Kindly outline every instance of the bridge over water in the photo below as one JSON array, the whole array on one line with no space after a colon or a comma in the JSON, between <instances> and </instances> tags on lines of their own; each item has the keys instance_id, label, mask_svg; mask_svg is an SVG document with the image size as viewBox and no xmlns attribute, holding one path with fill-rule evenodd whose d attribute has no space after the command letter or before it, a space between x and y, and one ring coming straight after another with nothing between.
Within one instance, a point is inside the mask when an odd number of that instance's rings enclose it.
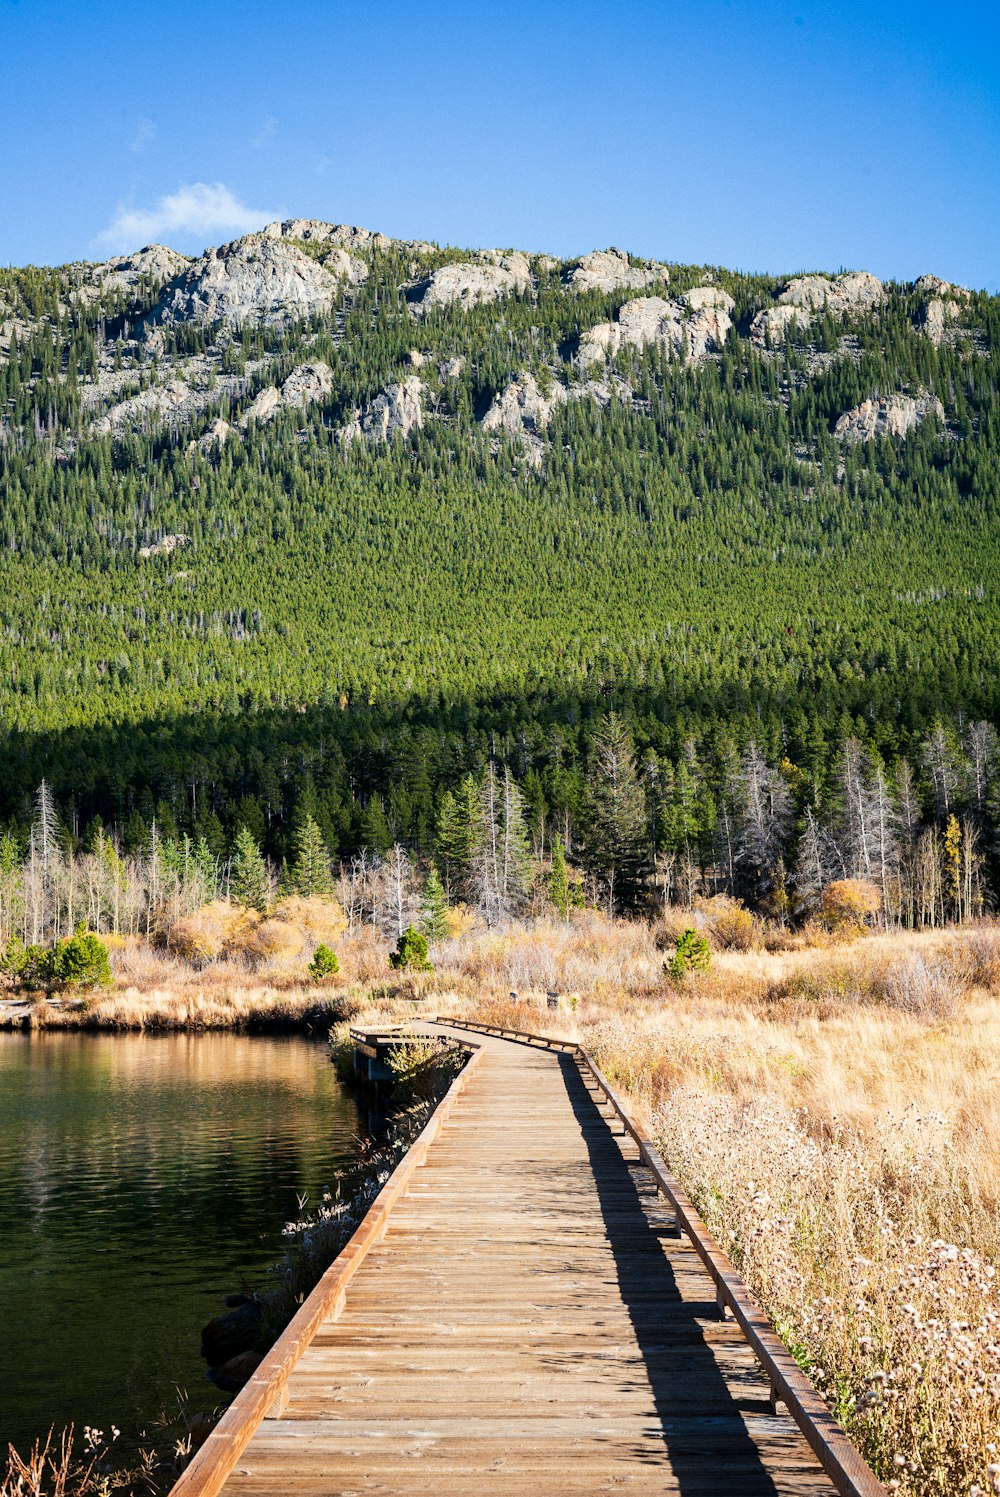
<instances>
[{"instance_id":1,"label":"bridge over water","mask_svg":"<svg viewBox=\"0 0 1000 1497\"><path fill-rule=\"evenodd\" d=\"M431 1497L500 1493L508 1497L590 1497L602 1493L822 1497L878 1497L880 1486L770 1330L656 1153L601 1075L577 1047L479 1032L478 1050L356 1234L176 1484L173 1497L338 1497L371 1493ZM448 1032L469 1041L468 1025Z\"/></svg>"}]
</instances>

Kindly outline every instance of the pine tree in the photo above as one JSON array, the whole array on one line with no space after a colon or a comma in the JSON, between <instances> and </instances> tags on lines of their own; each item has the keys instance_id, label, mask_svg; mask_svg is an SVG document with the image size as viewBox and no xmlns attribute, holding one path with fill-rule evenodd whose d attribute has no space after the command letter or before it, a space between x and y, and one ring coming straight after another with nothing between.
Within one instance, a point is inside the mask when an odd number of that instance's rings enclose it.
<instances>
[{"instance_id":1,"label":"pine tree","mask_svg":"<svg viewBox=\"0 0 1000 1497\"><path fill-rule=\"evenodd\" d=\"M773 889L775 871L782 856L791 826L791 797L787 782L778 770L770 768L755 744L750 743L729 779L729 794L733 807L735 826L735 867L738 881L753 899L761 900Z\"/></svg>"},{"instance_id":2,"label":"pine tree","mask_svg":"<svg viewBox=\"0 0 1000 1497\"><path fill-rule=\"evenodd\" d=\"M803 830L799 839L797 856L792 881L798 908L801 913L814 914L819 910L823 889L834 875L834 865L832 860L829 837L821 827L812 808L806 808Z\"/></svg>"},{"instance_id":3,"label":"pine tree","mask_svg":"<svg viewBox=\"0 0 1000 1497\"><path fill-rule=\"evenodd\" d=\"M647 862L645 797L636 769L634 744L630 733L617 714L611 713L594 736L588 791L587 822L584 850L587 864L601 885L610 912L634 909L640 901Z\"/></svg>"},{"instance_id":4,"label":"pine tree","mask_svg":"<svg viewBox=\"0 0 1000 1497\"><path fill-rule=\"evenodd\" d=\"M371 796L366 805L359 825L359 839L361 846L377 857L385 856L392 845L393 840L381 801L378 796Z\"/></svg>"},{"instance_id":5,"label":"pine tree","mask_svg":"<svg viewBox=\"0 0 1000 1497\"><path fill-rule=\"evenodd\" d=\"M468 775L461 783L456 793L445 792L441 800L437 823L436 842L438 856L441 862L448 901L471 898L473 864L482 839L480 792L474 777Z\"/></svg>"},{"instance_id":6,"label":"pine tree","mask_svg":"<svg viewBox=\"0 0 1000 1497\"><path fill-rule=\"evenodd\" d=\"M511 917L523 903L531 885L532 869L522 797L508 769L500 780L492 764L487 768L479 788L479 817L471 873L471 887L477 907L488 923L493 925Z\"/></svg>"},{"instance_id":7,"label":"pine tree","mask_svg":"<svg viewBox=\"0 0 1000 1497\"><path fill-rule=\"evenodd\" d=\"M323 897L332 891L332 877L329 858L319 827L311 815L306 815L300 824L295 839L295 857L290 872L290 883L293 891L304 897Z\"/></svg>"},{"instance_id":8,"label":"pine tree","mask_svg":"<svg viewBox=\"0 0 1000 1497\"><path fill-rule=\"evenodd\" d=\"M43 779L38 788L35 798L35 814L30 833L30 851L46 877L52 875L62 860L62 843L59 819L49 784Z\"/></svg>"},{"instance_id":9,"label":"pine tree","mask_svg":"<svg viewBox=\"0 0 1000 1497\"><path fill-rule=\"evenodd\" d=\"M570 909L572 905L572 896L564 845L561 837L556 837L554 843L551 869L548 878L548 888L549 898L563 919L568 923Z\"/></svg>"},{"instance_id":10,"label":"pine tree","mask_svg":"<svg viewBox=\"0 0 1000 1497\"><path fill-rule=\"evenodd\" d=\"M921 759L930 784L938 823L943 824L952 811L960 777L955 746L952 735L938 722L921 747Z\"/></svg>"},{"instance_id":11,"label":"pine tree","mask_svg":"<svg viewBox=\"0 0 1000 1497\"><path fill-rule=\"evenodd\" d=\"M230 868L230 896L239 904L266 913L271 901L271 882L267 864L253 835L246 826L241 826L236 834Z\"/></svg>"},{"instance_id":12,"label":"pine tree","mask_svg":"<svg viewBox=\"0 0 1000 1497\"><path fill-rule=\"evenodd\" d=\"M200 882L204 901L210 901L218 898L220 883L220 872L218 860L204 837L198 839L194 848L192 861L195 876Z\"/></svg>"},{"instance_id":13,"label":"pine tree","mask_svg":"<svg viewBox=\"0 0 1000 1497\"><path fill-rule=\"evenodd\" d=\"M448 924L447 919L448 905L443 883L435 865L431 864L428 870L423 893L423 907L421 929L429 941L442 940L448 933Z\"/></svg>"}]
</instances>

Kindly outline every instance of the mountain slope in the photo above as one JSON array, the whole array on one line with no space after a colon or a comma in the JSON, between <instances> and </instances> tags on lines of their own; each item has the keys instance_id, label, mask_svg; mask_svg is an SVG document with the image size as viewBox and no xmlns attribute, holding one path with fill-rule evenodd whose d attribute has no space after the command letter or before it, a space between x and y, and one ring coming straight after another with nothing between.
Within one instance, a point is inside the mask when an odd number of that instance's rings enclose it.
<instances>
[{"instance_id":1,"label":"mountain slope","mask_svg":"<svg viewBox=\"0 0 1000 1497\"><path fill-rule=\"evenodd\" d=\"M248 768L243 747L262 731L280 763L280 820L302 776L301 723L351 761L337 792L361 805L390 793L393 767L362 764L372 730L404 743L411 722L466 724L427 774L445 783L478 758L499 717L514 737L543 738L548 717L570 724L610 703L651 721L639 736L671 756L691 734L709 750L722 729L820 764L846 730L859 731L891 758L943 716L1000 716L993 651L998 611L998 301L936 280L885 286L864 273L777 279L637 260L612 250L565 262L514 251L459 251L298 219L188 261L159 246L104 264L0 272L0 676L7 751L2 789L9 816L44 769L87 811L192 814L190 756L200 757L223 823L239 794L261 796L260 767ZM359 809L344 815L341 844L356 842Z\"/></svg>"}]
</instances>

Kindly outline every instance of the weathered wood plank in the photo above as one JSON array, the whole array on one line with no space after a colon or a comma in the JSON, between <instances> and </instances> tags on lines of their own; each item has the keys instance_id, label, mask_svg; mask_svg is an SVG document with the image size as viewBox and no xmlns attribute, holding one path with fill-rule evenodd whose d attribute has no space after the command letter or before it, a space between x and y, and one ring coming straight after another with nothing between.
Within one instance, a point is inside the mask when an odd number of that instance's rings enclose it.
<instances>
[{"instance_id":1,"label":"weathered wood plank","mask_svg":"<svg viewBox=\"0 0 1000 1497\"><path fill-rule=\"evenodd\" d=\"M791 1418L769 1409L769 1386L739 1325L718 1317L714 1286L697 1251L677 1227L631 1132L609 1126L574 1058L487 1038L478 1069L451 1104L447 1125L439 1128L352 1271L349 1290L310 1326L309 1340L282 1374L288 1401L280 1417L263 1418L234 1455L235 1432L213 1461L220 1485L175 1487L176 1497L337 1497L376 1492L382 1497L468 1497L471 1493L578 1497L609 1492L761 1497L829 1497L834 1488Z\"/></svg>"}]
</instances>

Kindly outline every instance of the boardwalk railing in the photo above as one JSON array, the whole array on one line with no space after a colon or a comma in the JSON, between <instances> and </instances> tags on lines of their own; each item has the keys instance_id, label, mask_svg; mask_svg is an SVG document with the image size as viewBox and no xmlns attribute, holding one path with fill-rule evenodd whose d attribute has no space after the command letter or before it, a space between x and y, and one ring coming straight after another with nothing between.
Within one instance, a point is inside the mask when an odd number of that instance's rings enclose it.
<instances>
[{"instance_id":1,"label":"boardwalk railing","mask_svg":"<svg viewBox=\"0 0 1000 1497\"><path fill-rule=\"evenodd\" d=\"M588 1072L639 1149L640 1156L673 1210L679 1227L686 1233L715 1286L720 1314L732 1313L770 1381L772 1405L783 1402L841 1497L886 1497L886 1489L871 1470L752 1299L732 1263L716 1242L680 1184L673 1178L655 1145L645 1136L624 1103L588 1053L579 1044L519 1030L442 1016L439 1024L560 1051L575 1058L583 1073Z\"/></svg>"},{"instance_id":2,"label":"boardwalk railing","mask_svg":"<svg viewBox=\"0 0 1000 1497\"><path fill-rule=\"evenodd\" d=\"M291 1371L325 1319L337 1319L344 1309L347 1287L374 1246L384 1238L393 1206L405 1193L417 1169L425 1163L429 1151L460 1094L482 1060L482 1051L476 1049L372 1204L362 1222L231 1404L173 1487L169 1497L217 1497L259 1426L269 1414L281 1414L287 1400L287 1384Z\"/></svg>"}]
</instances>

